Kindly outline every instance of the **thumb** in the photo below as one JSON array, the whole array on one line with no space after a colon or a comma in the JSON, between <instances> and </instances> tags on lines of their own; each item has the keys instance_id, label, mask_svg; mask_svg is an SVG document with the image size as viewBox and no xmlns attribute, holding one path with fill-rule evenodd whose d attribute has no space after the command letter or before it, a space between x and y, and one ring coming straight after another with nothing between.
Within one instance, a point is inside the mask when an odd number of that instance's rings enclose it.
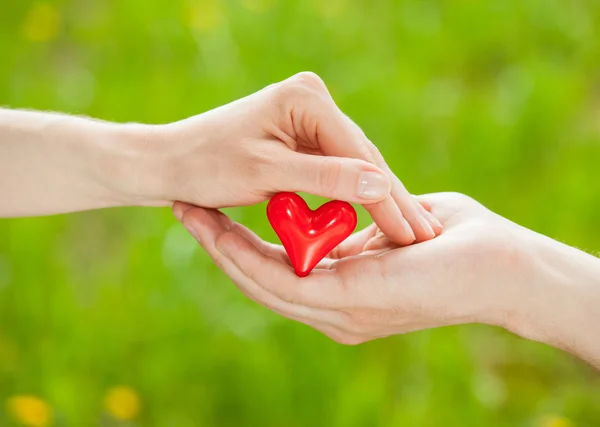
<instances>
[{"instance_id":1,"label":"thumb","mask_svg":"<svg viewBox=\"0 0 600 427\"><path fill-rule=\"evenodd\" d=\"M379 202L390 196L391 184L386 173L373 164L362 160L347 158L313 155L294 153L284 163L284 175L278 186L277 191L300 191L328 198L341 200L359 204L367 204Z\"/></svg>"}]
</instances>

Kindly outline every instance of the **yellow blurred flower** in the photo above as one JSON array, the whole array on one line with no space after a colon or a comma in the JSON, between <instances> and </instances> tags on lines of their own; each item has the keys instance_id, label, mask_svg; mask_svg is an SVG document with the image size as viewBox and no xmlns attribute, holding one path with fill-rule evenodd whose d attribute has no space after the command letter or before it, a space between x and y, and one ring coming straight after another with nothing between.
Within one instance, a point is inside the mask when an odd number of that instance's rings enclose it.
<instances>
[{"instance_id":1,"label":"yellow blurred flower","mask_svg":"<svg viewBox=\"0 0 600 427\"><path fill-rule=\"evenodd\" d=\"M22 26L22 33L25 38L31 41L38 42L50 41L56 38L60 34L61 18L59 12L51 5L47 3L36 3L29 9Z\"/></svg>"},{"instance_id":2,"label":"yellow blurred flower","mask_svg":"<svg viewBox=\"0 0 600 427\"><path fill-rule=\"evenodd\" d=\"M540 424L539 423L540 427L574 427L574 424L568 419L564 417L554 415L550 415L543 418Z\"/></svg>"},{"instance_id":3,"label":"yellow blurred flower","mask_svg":"<svg viewBox=\"0 0 600 427\"><path fill-rule=\"evenodd\" d=\"M222 5L220 0L189 0L183 3L183 14L184 20L190 28L200 31L208 31L218 27L223 19L223 14Z\"/></svg>"},{"instance_id":4,"label":"yellow blurred flower","mask_svg":"<svg viewBox=\"0 0 600 427\"><path fill-rule=\"evenodd\" d=\"M104 407L113 417L122 420L130 420L134 418L139 414L141 405L140 399L135 390L127 386L117 386L108 390L104 400Z\"/></svg>"},{"instance_id":5,"label":"yellow blurred flower","mask_svg":"<svg viewBox=\"0 0 600 427\"><path fill-rule=\"evenodd\" d=\"M8 411L17 422L28 427L46 427L51 425L53 415L51 407L44 401L36 396L26 395L18 395L10 398L6 401L6 406Z\"/></svg>"}]
</instances>

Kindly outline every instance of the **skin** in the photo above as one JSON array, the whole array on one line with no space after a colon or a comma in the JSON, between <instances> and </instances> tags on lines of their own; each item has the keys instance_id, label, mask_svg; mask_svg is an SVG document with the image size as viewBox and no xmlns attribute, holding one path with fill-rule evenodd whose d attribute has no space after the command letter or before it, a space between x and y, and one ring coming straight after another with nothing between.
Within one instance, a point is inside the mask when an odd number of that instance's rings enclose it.
<instances>
[{"instance_id":1,"label":"skin","mask_svg":"<svg viewBox=\"0 0 600 427\"><path fill-rule=\"evenodd\" d=\"M176 200L210 208L256 204L281 191L301 191L364 205L374 220L390 239L401 245L428 240L440 233L442 227L438 220L413 199L399 180L388 168L379 152L355 123L342 113L329 94L323 81L312 73L301 73L249 96L211 111L174 123L162 125L119 124L57 114L0 109L0 217L56 214L89 209L132 205L153 206L169 206Z\"/></svg>"},{"instance_id":2,"label":"skin","mask_svg":"<svg viewBox=\"0 0 600 427\"><path fill-rule=\"evenodd\" d=\"M233 222L217 210L203 209L180 203L174 204L174 214L210 255L217 264L248 297L282 315L309 325L341 343L356 344L382 337L442 326L469 323L480 323L499 326L523 337L566 350L600 368L600 335L595 327L600 321L600 259L524 228L497 215L467 196L455 193L441 193L419 197L420 202L442 222L444 229L439 238L403 248L389 240L374 224L350 237L324 260L305 279L295 276L282 247L263 241L244 226Z\"/></svg>"},{"instance_id":3,"label":"skin","mask_svg":"<svg viewBox=\"0 0 600 427\"><path fill-rule=\"evenodd\" d=\"M177 200L190 203L175 203L173 212L245 294L277 312L317 328L341 343L354 344L380 337L443 325L476 322L502 326L524 337L561 347L600 367L600 341L591 326L600 321L600 265L596 258L520 227L496 215L461 195L431 195L417 202L387 166L379 152L356 125L337 108L322 81L312 73L302 73L241 100L179 122L163 125L116 124L57 114L0 109L0 216L44 215L126 205L165 206ZM260 240L250 231L211 208L255 204L280 191L302 191L364 205L376 223L346 240L305 279L295 277L281 247ZM423 243L403 248L414 241Z\"/></svg>"}]
</instances>

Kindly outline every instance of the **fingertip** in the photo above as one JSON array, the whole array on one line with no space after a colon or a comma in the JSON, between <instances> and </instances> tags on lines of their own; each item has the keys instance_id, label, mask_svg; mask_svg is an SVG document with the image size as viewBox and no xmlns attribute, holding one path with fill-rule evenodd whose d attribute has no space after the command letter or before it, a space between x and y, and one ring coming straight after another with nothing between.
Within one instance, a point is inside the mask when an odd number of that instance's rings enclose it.
<instances>
[{"instance_id":1,"label":"fingertip","mask_svg":"<svg viewBox=\"0 0 600 427\"><path fill-rule=\"evenodd\" d=\"M402 215L401 221L402 227L402 231L405 237L405 242L395 242L397 243L407 245L414 243L417 238L416 235L409 222Z\"/></svg>"},{"instance_id":2,"label":"fingertip","mask_svg":"<svg viewBox=\"0 0 600 427\"><path fill-rule=\"evenodd\" d=\"M440 234L443 228L443 226L440 221L420 203L416 198L415 201L415 205L421 216L429 225L433 232L433 237L434 237Z\"/></svg>"},{"instance_id":3,"label":"fingertip","mask_svg":"<svg viewBox=\"0 0 600 427\"><path fill-rule=\"evenodd\" d=\"M174 216L175 216L177 220L181 221L186 211L192 208L193 208L193 206L183 202L177 201L173 204L172 208L172 212Z\"/></svg>"},{"instance_id":4,"label":"fingertip","mask_svg":"<svg viewBox=\"0 0 600 427\"><path fill-rule=\"evenodd\" d=\"M227 231L226 227L224 227L217 214L217 211L210 209L206 209L197 207L193 207L185 212L181 221L183 225L186 229L205 249L210 250L210 248L214 247L216 241L220 235Z\"/></svg>"},{"instance_id":5,"label":"fingertip","mask_svg":"<svg viewBox=\"0 0 600 427\"><path fill-rule=\"evenodd\" d=\"M396 219L394 226L394 232L392 233L380 227L381 231L392 241L402 246L407 246L413 243L417 240L416 234L408 220L407 220L391 195L387 200L389 205L389 209L393 211Z\"/></svg>"},{"instance_id":6,"label":"fingertip","mask_svg":"<svg viewBox=\"0 0 600 427\"><path fill-rule=\"evenodd\" d=\"M442 232L444 227L443 226L435 217L432 217L431 222L430 220L430 225L432 228L435 234L435 236L439 236Z\"/></svg>"},{"instance_id":7,"label":"fingertip","mask_svg":"<svg viewBox=\"0 0 600 427\"><path fill-rule=\"evenodd\" d=\"M431 202L428 200L423 196L417 196L413 195L413 199L425 209L426 211L431 212L432 208Z\"/></svg>"},{"instance_id":8,"label":"fingertip","mask_svg":"<svg viewBox=\"0 0 600 427\"><path fill-rule=\"evenodd\" d=\"M434 230L427 219L423 216L419 214L418 219L418 225L412 229L415 233L416 237L415 243L418 243L430 240L436 237L436 234Z\"/></svg>"},{"instance_id":9,"label":"fingertip","mask_svg":"<svg viewBox=\"0 0 600 427\"><path fill-rule=\"evenodd\" d=\"M191 206L188 208L181 211L181 217L180 221L185 225L193 225L204 222L203 218L208 216L208 212L204 209Z\"/></svg>"},{"instance_id":10,"label":"fingertip","mask_svg":"<svg viewBox=\"0 0 600 427\"><path fill-rule=\"evenodd\" d=\"M419 203L415 201L413 197L407 193L406 195L396 196L394 199L413 232L416 237L414 241L416 243L426 241L436 237L436 233L425 214L429 214Z\"/></svg>"},{"instance_id":11,"label":"fingertip","mask_svg":"<svg viewBox=\"0 0 600 427\"><path fill-rule=\"evenodd\" d=\"M382 202L365 206L368 211L379 228L390 240L399 245L404 246L409 245L416 241L416 236L413 230L407 220L403 215L396 203L390 196Z\"/></svg>"},{"instance_id":12,"label":"fingertip","mask_svg":"<svg viewBox=\"0 0 600 427\"><path fill-rule=\"evenodd\" d=\"M412 244L417 241L417 237L414 231L409 224L405 218L402 218L399 224L401 227L395 227L395 233L386 232L386 229L381 229L388 239L401 246L407 246Z\"/></svg>"}]
</instances>

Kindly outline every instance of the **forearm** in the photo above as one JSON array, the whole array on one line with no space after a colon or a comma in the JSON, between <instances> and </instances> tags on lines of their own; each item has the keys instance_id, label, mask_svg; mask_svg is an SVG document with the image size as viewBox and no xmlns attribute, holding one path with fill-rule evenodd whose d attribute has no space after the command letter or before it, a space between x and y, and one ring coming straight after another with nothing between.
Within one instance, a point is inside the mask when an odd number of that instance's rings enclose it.
<instances>
[{"instance_id":1,"label":"forearm","mask_svg":"<svg viewBox=\"0 0 600 427\"><path fill-rule=\"evenodd\" d=\"M520 308L519 321L514 324L514 333L542 342L569 352L600 369L600 259L581 251L540 235L535 241L534 253L537 259L532 262L532 267L537 269L537 280L532 280L527 290L523 292L521 302L516 305Z\"/></svg>"},{"instance_id":2,"label":"forearm","mask_svg":"<svg viewBox=\"0 0 600 427\"><path fill-rule=\"evenodd\" d=\"M43 215L109 207L138 204L135 194L135 179L139 180L141 132L136 131L136 125L123 125L58 114L0 109L0 217Z\"/></svg>"}]
</instances>

